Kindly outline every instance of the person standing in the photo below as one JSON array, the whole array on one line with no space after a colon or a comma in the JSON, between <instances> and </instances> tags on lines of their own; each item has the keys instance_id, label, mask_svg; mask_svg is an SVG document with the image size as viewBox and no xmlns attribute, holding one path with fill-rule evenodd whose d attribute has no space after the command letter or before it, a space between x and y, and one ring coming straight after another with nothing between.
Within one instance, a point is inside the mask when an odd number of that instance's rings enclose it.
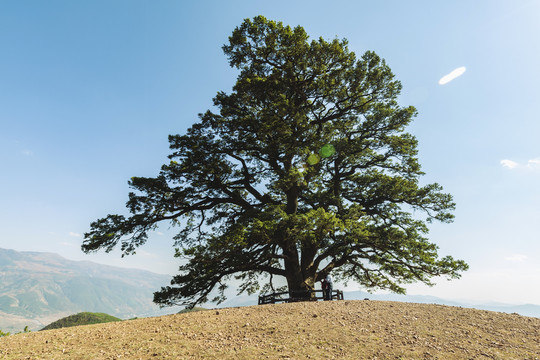
<instances>
[{"instance_id":1,"label":"person standing","mask_svg":"<svg viewBox=\"0 0 540 360\"><path fill-rule=\"evenodd\" d=\"M324 281L326 285L326 289L325 300L332 300L333 281L332 276L329 274L327 274L326 279L325 277Z\"/></svg>"},{"instance_id":2,"label":"person standing","mask_svg":"<svg viewBox=\"0 0 540 360\"><path fill-rule=\"evenodd\" d=\"M327 286L326 279L324 278L322 279L321 280L322 297L325 301L327 297Z\"/></svg>"}]
</instances>

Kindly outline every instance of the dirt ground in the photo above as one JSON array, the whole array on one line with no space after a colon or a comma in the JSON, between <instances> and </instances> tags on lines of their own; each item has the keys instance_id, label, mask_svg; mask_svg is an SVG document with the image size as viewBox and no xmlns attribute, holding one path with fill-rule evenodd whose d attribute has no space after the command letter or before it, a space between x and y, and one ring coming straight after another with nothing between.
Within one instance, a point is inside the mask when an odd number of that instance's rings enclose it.
<instances>
[{"instance_id":1,"label":"dirt ground","mask_svg":"<svg viewBox=\"0 0 540 360\"><path fill-rule=\"evenodd\" d=\"M373 301L346 301L295 303L221 309L96 325L92 325L16 335L0 338L0 359L233 359L521 359L540 359L540 319L471 309L434 305Z\"/></svg>"}]
</instances>

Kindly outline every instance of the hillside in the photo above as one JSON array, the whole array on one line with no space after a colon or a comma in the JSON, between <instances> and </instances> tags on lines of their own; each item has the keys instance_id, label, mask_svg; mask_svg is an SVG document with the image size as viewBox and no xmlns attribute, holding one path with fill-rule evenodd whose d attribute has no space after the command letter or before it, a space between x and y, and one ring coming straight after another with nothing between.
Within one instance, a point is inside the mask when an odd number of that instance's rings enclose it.
<instances>
[{"instance_id":1,"label":"hillside","mask_svg":"<svg viewBox=\"0 0 540 360\"><path fill-rule=\"evenodd\" d=\"M47 330L84 325L105 323L117 321L121 321L121 319L112 316L104 313L99 313L84 312L75 314L58 320L46 326L42 330Z\"/></svg>"},{"instance_id":2,"label":"hillside","mask_svg":"<svg viewBox=\"0 0 540 360\"><path fill-rule=\"evenodd\" d=\"M112 267L85 261L71 261L51 253L29 252L19 252L0 248L0 330L14 332L19 331L28 325L31 330L37 330L52 322L68 315L83 311L107 313L120 318L127 318L159 315L164 313L152 302L153 292L170 281L170 277L140 270ZM175 310L168 309L169 314Z\"/></svg>"},{"instance_id":3,"label":"hillside","mask_svg":"<svg viewBox=\"0 0 540 360\"><path fill-rule=\"evenodd\" d=\"M198 358L211 359L466 359L488 358L495 359L540 359L540 319L471 309L435 305L373 301L346 301L297 303L221 309L96 325L92 325L16 335L0 338L0 358L5 359L66 359L70 358L83 359L180 359Z\"/></svg>"}]
</instances>

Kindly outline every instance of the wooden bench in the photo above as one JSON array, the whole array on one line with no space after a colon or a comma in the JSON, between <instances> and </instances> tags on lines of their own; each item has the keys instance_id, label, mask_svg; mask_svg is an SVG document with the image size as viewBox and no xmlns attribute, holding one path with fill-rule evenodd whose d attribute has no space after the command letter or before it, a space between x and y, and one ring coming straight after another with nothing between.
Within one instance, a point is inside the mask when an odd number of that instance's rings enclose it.
<instances>
[{"instance_id":1,"label":"wooden bench","mask_svg":"<svg viewBox=\"0 0 540 360\"><path fill-rule=\"evenodd\" d=\"M307 298L305 296L295 296L289 292L281 292L268 294L259 296L258 303L259 305L268 304L273 304L282 302L284 303L304 301L311 301L326 300L324 295L323 290L309 290L311 291L301 292L302 295L309 293L311 297ZM339 290L332 290L331 300L344 300L343 291ZM317 294L320 293L320 296Z\"/></svg>"}]
</instances>

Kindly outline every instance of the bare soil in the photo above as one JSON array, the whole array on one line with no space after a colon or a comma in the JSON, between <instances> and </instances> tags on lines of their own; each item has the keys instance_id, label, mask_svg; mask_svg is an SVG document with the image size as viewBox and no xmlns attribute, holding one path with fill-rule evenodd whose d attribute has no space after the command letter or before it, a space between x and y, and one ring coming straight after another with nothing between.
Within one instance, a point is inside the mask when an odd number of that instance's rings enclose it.
<instances>
[{"instance_id":1,"label":"bare soil","mask_svg":"<svg viewBox=\"0 0 540 360\"><path fill-rule=\"evenodd\" d=\"M0 359L233 359L521 359L540 359L540 319L471 309L434 305L373 301L346 301L295 303L221 309L95 325L83 326L16 335L0 338Z\"/></svg>"}]
</instances>

